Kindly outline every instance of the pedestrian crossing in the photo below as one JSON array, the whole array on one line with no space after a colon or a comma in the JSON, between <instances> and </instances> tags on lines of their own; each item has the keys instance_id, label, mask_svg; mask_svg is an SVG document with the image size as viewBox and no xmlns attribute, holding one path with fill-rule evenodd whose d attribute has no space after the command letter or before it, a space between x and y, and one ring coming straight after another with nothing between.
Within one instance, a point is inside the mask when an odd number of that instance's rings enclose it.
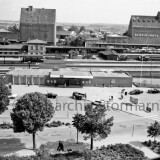
<instances>
[{"instance_id":1,"label":"pedestrian crossing","mask_svg":"<svg viewBox=\"0 0 160 160\"><path fill-rule=\"evenodd\" d=\"M145 116L141 118L150 119L154 121L159 121L160 123L160 115L147 115L149 116Z\"/></svg>"}]
</instances>

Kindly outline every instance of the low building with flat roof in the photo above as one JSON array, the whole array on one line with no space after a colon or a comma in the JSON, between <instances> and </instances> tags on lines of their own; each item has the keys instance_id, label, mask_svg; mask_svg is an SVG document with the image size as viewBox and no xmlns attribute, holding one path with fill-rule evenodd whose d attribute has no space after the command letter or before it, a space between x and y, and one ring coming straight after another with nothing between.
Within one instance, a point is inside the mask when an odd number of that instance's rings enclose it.
<instances>
[{"instance_id":1,"label":"low building with flat roof","mask_svg":"<svg viewBox=\"0 0 160 160\"><path fill-rule=\"evenodd\" d=\"M105 71L101 70L92 70L92 71L74 68L55 68L53 69L15 69L6 73L6 82L18 85L28 85L26 84L35 85L43 85L56 87L60 86L69 87L80 86L78 87L89 86L94 86L121 87L132 87L132 82L133 78L128 74L123 72L116 72L109 70Z\"/></svg>"}]
</instances>

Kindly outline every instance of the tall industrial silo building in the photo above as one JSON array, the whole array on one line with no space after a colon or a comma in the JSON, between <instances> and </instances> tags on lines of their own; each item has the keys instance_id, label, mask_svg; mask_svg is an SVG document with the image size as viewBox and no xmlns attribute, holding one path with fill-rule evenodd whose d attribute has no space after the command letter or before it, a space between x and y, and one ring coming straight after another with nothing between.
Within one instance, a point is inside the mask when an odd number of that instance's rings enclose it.
<instances>
[{"instance_id":1,"label":"tall industrial silo building","mask_svg":"<svg viewBox=\"0 0 160 160\"><path fill-rule=\"evenodd\" d=\"M30 6L27 8L21 8L20 25L20 40L22 41L26 41L30 40L37 39L49 42L54 44L55 46L56 44L56 10L54 9L48 9L40 8L42 9L36 8L32 8L34 7Z\"/></svg>"},{"instance_id":2,"label":"tall industrial silo building","mask_svg":"<svg viewBox=\"0 0 160 160\"><path fill-rule=\"evenodd\" d=\"M131 37L131 43L138 44L160 44L160 12L158 12L156 16L149 16L135 15L131 16L130 22L128 30L128 36Z\"/></svg>"}]
</instances>

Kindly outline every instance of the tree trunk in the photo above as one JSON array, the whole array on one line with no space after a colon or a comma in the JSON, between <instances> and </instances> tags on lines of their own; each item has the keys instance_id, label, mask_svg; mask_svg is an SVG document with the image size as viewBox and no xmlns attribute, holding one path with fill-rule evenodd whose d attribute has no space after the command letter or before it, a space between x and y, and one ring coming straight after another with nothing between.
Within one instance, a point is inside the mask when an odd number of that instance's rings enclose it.
<instances>
[{"instance_id":1,"label":"tree trunk","mask_svg":"<svg viewBox=\"0 0 160 160\"><path fill-rule=\"evenodd\" d=\"M78 143L78 135L79 133L77 129L77 131L77 145Z\"/></svg>"},{"instance_id":2,"label":"tree trunk","mask_svg":"<svg viewBox=\"0 0 160 160\"><path fill-rule=\"evenodd\" d=\"M93 136L91 134L91 144L90 149L93 150Z\"/></svg>"},{"instance_id":3,"label":"tree trunk","mask_svg":"<svg viewBox=\"0 0 160 160\"><path fill-rule=\"evenodd\" d=\"M36 148L35 137L35 133L32 134L33 138L33 150L37 149Z\"/></svg>"}]
</instances>

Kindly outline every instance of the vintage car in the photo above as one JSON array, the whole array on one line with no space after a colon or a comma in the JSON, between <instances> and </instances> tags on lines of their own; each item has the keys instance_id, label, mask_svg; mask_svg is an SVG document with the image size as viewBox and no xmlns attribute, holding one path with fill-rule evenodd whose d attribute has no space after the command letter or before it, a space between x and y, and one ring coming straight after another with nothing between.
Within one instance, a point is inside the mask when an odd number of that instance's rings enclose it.
<instances>
[{"instance_id":1,"label":"vintage car","mask_svg":"<svg viewBox=\"0 0 160 160\"><path fill-rule=\"evenodd\" d=\"M86 94L81 93L77 92L73 92L72 97L77 100L87 99L86 98Z\"/></svg>"},{"instance_id":2,"label":"vintage car","mask_svg":"<svg viewBox=\"0 0 160 160\"><path fill-rule=\"evenodd\" d=\"M57 97L57 94L51 93L47 93L46 96L48 98L53 98L53 99Z\"/></svg>"},{"instance_id":3,"label":"vintage car","mask_svg":"<svg viewBox=\"0 0 160 160\"><path fill-rule=\"evenodd\" d=\"M138 89L135 89L129 92L130 95L137 95L142 93L144 92Z\"/></svg>"}]
</instances>

